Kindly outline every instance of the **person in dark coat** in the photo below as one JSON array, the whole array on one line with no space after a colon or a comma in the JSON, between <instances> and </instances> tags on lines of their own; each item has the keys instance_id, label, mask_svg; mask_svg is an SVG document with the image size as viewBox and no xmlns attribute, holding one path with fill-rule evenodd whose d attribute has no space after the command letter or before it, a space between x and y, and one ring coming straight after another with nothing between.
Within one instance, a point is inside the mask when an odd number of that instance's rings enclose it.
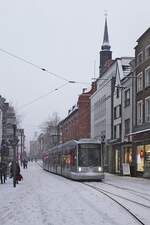
<instances>
[{"instance_id":1,"label":"person in dark coat","mask_svg":"<svg viewBox=\"0 0 150 225\"><path fill-rule=\"evenodd\" d=\"M23 168L25 169L26 168L27 170L27 166L28 162L25 158L23 161Z\"/></svg>"},{"instance_id":2,"label":"person in dark coat","mask_svg":"<svg viewBox=\"0 0 150 225\"><path fill-rule=\"evenodd\" d=\"M18 183L18 181L19 181L24 178L22 176L20 173L20 167L18 162L16 162L16 183ZM13 161L10 167L10 177L11 179L14 175L13 164Z\"/></svg>"},{"instance_id":3,"label":"person in dark coat","mask_svg":"<svg viewBox=\"0 0 150 225\"><path fill-rule=\"evenodd\" d=\"M0 162L0 177L2 185L4 183L5 183L7 176L7 164L4 162Z\"/></svg>"}]
</instances>

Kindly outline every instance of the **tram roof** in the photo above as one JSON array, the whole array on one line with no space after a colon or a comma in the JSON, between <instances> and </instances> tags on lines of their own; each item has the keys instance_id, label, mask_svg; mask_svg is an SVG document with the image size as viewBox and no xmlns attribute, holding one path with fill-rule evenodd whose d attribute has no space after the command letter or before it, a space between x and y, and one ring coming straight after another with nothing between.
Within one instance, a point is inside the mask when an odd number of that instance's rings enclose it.
<instances>
[{"instance_id":1,"label":"tram roof","mask_svg":"<svg viewBox=\"0 0 150 225\"><path fill-rule=\"evenodd\" d=\"M75 142L80 143L98 143L99 145L100 141L99 140L93 139L89 139L83 138L85 139L81 139Z\"/></svg>"},{"instance_id":2,"label":"tram roof","mask_svg":"<svg viewBox=\"0 0 150 225\"><path fill-rule=\"evenodd\" d=\"M75 140L71 140L61 144L53 147L54 148L49 149L49 151L48 152L53 150L56 149L54 150L58 149L57 150L61 148L63 146L65 146L75 144L89 144L87 143L96 144L100 144L100 141L95 139L88 139L84 138L84 139Z\"/></svg>"}]
</instances>

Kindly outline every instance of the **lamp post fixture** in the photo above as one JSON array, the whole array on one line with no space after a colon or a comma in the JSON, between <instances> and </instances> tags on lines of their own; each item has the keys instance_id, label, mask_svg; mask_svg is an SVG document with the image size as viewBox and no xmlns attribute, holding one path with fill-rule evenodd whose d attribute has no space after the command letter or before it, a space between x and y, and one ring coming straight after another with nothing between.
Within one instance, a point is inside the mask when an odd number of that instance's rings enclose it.
<instances>
[{"instance_id":1,"label":"lamp post fixture","mask_svg":"<svg viewBox=\"0 0 150 225\"><path fill-rule=\"evenodd\" d=\"M102 165L104 169L104 150L105 139L105 135L101 135L101 151L102 163L103 165Z\"/></svg>"}]
</instances>

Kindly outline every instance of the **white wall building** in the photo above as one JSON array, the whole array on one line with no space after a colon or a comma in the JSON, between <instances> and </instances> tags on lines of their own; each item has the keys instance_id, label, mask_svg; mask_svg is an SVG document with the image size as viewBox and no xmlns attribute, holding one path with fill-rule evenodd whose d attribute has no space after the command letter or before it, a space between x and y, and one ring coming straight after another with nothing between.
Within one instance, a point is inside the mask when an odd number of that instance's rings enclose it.
<instances>
[{"instance_id":1,"label":"white wall building","mask_svg":"<svg viewBox=\"0 0 150 225\"><path fill-rule=\"evenodd\" d=\"M103 77L98 79L97 80L97 90L91 97L91 136L92 138L101 139L101 135L105 135L106 140L110 140L111 138L111 102L112 82L112 77L115 78L116 70L116 66L117 62L116 59L103 75Z\"/></svg>"},{"instance_id":2,"label":"white wall building","mask_svg":"<svg viewBox=\"0 0 150 225\"><path fill-rule=\"evenodd\" d=\"M122 163L125 163L125 159L124 152L124 147L126 146L127 153L130 150L132 150L128 147L131 145L125 145L125 142L129 141L128 140L127 131L129 135L130 131L131 133L132 113L132 102L131 98L132 88L132 80L133 79L128 76L129 75L131 71L131 67L130 62L134 59L131 57L122 57L118 62L118 66L116 72L115 90L113 94L113 130L112 145L112 149L114 156L114 172L117 173L122 173Z\"/></svg>"},{"instance_id":3,"label":"white wall building","mask_svg":"<svg viewBox=\"0 0 150 225\"><path fill-rule=\"evenodd\" d=\"M120 131L121 127L121 117L120 113L121 109L121 94L119 98L114 97L114 92L118 91L118 89L120 93L121 88L117 89L116 87L121 85L120 80L124 77L130 72L129 69L130 69L129 62L133 59L130 57L121 57L123 58L118 58L113 61L112 63L103 74L100 78L97 79L97 90L91 97L91 138L93 138L101 140L101 136L105 135L105 147L104 162L107 170L109 166L109 171L114 171L114 164L111 162L113 161L112 142L114 138L114 126L116 126L116 131L115 131L118 138L120 137L121 133ZM118 110L115 112L119 114L115 120L114 119L114 107L116 107L119 106Z\"/></svg>"}]
</instances>

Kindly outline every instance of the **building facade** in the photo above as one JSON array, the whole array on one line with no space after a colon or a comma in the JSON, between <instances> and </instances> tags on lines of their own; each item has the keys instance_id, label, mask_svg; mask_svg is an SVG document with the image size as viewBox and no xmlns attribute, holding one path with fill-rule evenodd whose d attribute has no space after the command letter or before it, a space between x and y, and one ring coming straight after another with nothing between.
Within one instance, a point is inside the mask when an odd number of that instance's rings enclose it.
<instances>
[{"instance_id":1,"label":"building facade","mask_svg":"<svg viewBox=\"0 0 150 225\"><path fill-rule=\"evenodd\" d=\"M134 89L134 99L133 116L134 120L133 121L133 131L132 135L134 147L134 165L135 175L140 175L146 177L150 177L150 28L148 28L139 38L137 41L137 44L135 48L135 69L134 73L135 79L133 87Z\"/></svg>"},{"instance_id":2,"label":"building facade","mask_svg":"<svg viewBox=\"0 0 150 225\"><path fill-rule=\"evenodd\" d=\"M132 80L131 75L132 77L131 71L132 67L130 63L133 59L132 57L123 57L119 59L118 58L118 63L117 65L115 87L113 95L113 137L111 141L114 161L113 173L123 174L123 165L127 160L126 156L129 151L131 152L131 144L129 139L127 135L132 131L132 125L131 127L132 121L132 103L131 99L132 89Z\"/></svg>"},{"instance_id":3,"label":"building facade","mask_svg":"<svg viewBox=\"0 0 150 225\"><path fill-rule=\"evenodd\" d=\"M73 109L68 111L68 116L63 120L59 123L59 128L61 139L61 141L59 142L63 143L65 142L73 139L78 140L82 138L90 138L91 122L90 124L91 113L91 109L90 111L91 106L90 99L91 95L95 92L96 88L96 83L94 82L93 81L90 91L87 91L83 90L83 93L79 96L77 104L71 108Z\"/></svg>"}]
</instances>

